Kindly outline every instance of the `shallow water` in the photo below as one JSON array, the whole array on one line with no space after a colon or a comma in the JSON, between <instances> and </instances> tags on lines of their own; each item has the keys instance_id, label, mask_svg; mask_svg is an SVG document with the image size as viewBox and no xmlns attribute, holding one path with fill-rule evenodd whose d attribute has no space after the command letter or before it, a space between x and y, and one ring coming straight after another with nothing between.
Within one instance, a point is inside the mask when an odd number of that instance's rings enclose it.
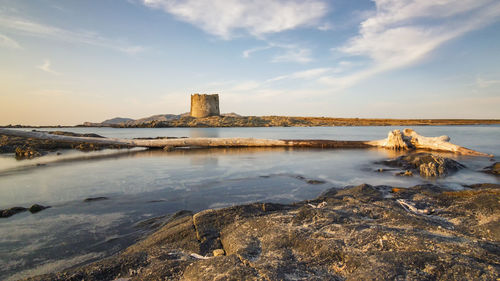
<instances>
[{"instance_id":1,"label":"shallow water","mask_svg":"<svg viewBox=\"0 0 500 281\"><path fill-rule=\"evenodd\" d=\"M196 211L258 201L284 203L313 198L328 188L365 183L406 187L429 182L459 189L465 184L484 182L499 183L498 177L477 172L492 163L490 158L447 155L466 165L466 169L446 178L431 180L418 177L396 177L393 171L380 173L374 171L381 166L372 164L377 161L398 156L394 152L376 149L327 150L315 149L254 148L235 148L231 149L206 149L166 152L159 150L111 150L87 153L71 151L58 155L53 154L35 159L18 161L11 155L0 155L0 209L16 206L28 207L35 203L53 207L36 214L22 213L0 221L0 279L14 279L51 271L93 260L115 252L130 244L146 230L133 225L142 220L184 209ZM125 138L166 136L175 137L248 137L282 139L316 139L365 140L385 138L389 131L400 127L307 127L303 128L178 128L140 129L86 128L69 128L57 129L82 133L93 132L104 136ZM419 133L428 136L449 135L453 143L500 156L500 126L437 126L433 127L411 127ZM106 196L108 200L83 203L84 198ZM320 184L309 184L308 179L322 180Z\"/></svg>"}]
</instances>

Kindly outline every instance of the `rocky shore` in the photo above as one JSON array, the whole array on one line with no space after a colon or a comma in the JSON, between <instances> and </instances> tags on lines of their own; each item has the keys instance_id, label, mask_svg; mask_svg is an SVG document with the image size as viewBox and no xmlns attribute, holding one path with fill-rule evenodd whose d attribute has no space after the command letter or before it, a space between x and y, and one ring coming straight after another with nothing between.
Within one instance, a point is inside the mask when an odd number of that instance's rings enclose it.
<instances>
[{"instance_id":1,"label":"rocky shore","mask_svg":"<svg viewBox=\"0 0 500 281\"><path fill-rule=\"evenodd\" d=\"M93 127L151 128L170 127L280 127L298 127L321 126L402 126L433 125L483 125L500 124L500 120L446 119L374 119L352 118L311 117L270 116L241 116L234 114L197 118L184 115L162 115L154 116L137 120L128 120L110 123L109 122L95 123L87 122L79 126Z\"/></svg>"},{"instance_id":2,"label":"rocky shore","mask_svg":"<svg viewBox=\"0 0 500 281\"><path fill-rule=\"evenodd\" d=\"M0 134L0 153L15 153L17 159L27 159L32 158L46 154L49 152L55 152L62 149L75 149L83 151L90 151L99 150L107 148L124 148L127 146L119 145L109 145L80 142L63 142L59 141L30 138L10 136ZM81 137L103 137L96 134L81 134L69 132L55 131L51 131L50 134L59 135L63 135Z\"/></svg>"},{"instance_id":3,"label":"rocky shore","mask_svg":"<svg viewBox=\"0 0 500 281\"><path fill-rule=\"evenodd\" d=\"M434 185L420 185L409 188L364 185L328 190L316 199L287 205L267 203L257 203L214 210L207 210L194 214L188 211L181 211L172 216L161 228L148 237L116 255L91 264L33 278L27 280L389 280L498 280L500 273L500 184L478 184L461 191L453 191Z\"/></svg>"}]
</instances>

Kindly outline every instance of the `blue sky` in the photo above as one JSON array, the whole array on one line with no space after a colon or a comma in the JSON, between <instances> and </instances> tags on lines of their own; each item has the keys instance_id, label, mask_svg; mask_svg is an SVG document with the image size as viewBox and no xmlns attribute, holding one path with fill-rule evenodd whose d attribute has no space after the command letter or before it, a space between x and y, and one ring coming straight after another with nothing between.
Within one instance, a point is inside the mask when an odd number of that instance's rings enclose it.
<instances>
[{"instance_id":1,"label":"blue sky","mask_svg":"<svg viewBox=\"0 0 500 281\"><path fill-rule=\"evenodd\" d=\"M117 116L137 118L166 113L181 113L189 111L190 93L220 93L222 112L234 112L245 115L276 115L387 118L500 118L500 2L496 0L380 0L370 1L330 0L76 0L0 0L0 124L68 125L91 121L99 121Z\"/></svg>"}]
</instances>

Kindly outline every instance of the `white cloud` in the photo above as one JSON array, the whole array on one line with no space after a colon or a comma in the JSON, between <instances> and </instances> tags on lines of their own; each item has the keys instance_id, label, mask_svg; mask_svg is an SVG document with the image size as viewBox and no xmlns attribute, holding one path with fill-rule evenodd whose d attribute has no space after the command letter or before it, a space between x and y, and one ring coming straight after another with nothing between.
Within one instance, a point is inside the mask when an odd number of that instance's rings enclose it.
<instances>
[{"instance_id":1,"label":"white cloud","mask_svg":"<svg viewBox=\"0 0 500 281\"><path fill-rule=\"evenodd\" d=\"M46 59L45 59L42 65L37 66L37 68L45 72L50 73L55 75L59 75L62 73L57 72L52 69L51 68L51 64L50 60Z\"/></svg>"},{"instance_id":2,"label":"white cloud","mask_svg":"<svg viewBox=\"0 0 500 281\"><path fill-rule=\"evenodd\" d=\"M476 78L476 85L480 88L487 88L494 85L499 84L500 84L500 80L489 80L482 78L479 74Z\"/></svg>"},{"instance_id":3,"label":"white cloud","mask_svg":"<svg viewBox=\"0 0 500 281\"><path fill-rule=\"evenodd\" d=\"M500 18L500 2L493 0L465 0L461 1L449 0L432 1L422 0L374 0L377 10L373 15L361 23L358 36L351 38L347 44L334 50L352 56L368 57L371 61L365 68L351 74L342 76L329 76L320 78L320 81L341 88L348 87L362 80L382 72L388 71L422 62L436 49L445 43L466 33L496 21Z\"/></svg>"},{"instance_id":4,"label":"white cloud","mask_svg":"<svg viewBox=\"0 0 500 281\"><path fill-rule=\"evenodd\" d=\"M269 49L273 47L272 45L268 45L268 46L257 47L249 49L243 51L242 56L245 58L249 58L251 54L256 52L263 51Z\"/></svg>"},{"instance_id":5,"label":"white cloud","mask_svg":"<svg viewBox=\"0 0 500 281\"><path fill-rule=\"evenodd\" d=\"M18 42L4 35L0 34L0 47L3 47L13 49L21 49L21 47Z\"/></svg>"},{"instance_id":6,"label":"white cloud","mask_svg":"<svg viewBox=\"0 0 500 281\"><path fill-rule=\"evenodd\" d=\"M288 79L310 79L315 78L333 70L332 68L317 68L313 69L310 69L302 71L291 73L293 74L279 76L268 80L265 82L273 82Z\"/></svg>"},{"instance_id":7,"label":"white cloud","mask_svg":"<svg viewBox=\"0 0 500 281\"><path fill-rule=\"evenodd\" d=\"M85 31L72 31L36 22L21 18L5 16L5 14L0 13L0 27L6 28L18 32L22 33L27 35L53 39L73 43L81 43L110 49L130 54L135 54L144 51L145 47L142 46L132 45L119 41L109 39L101 36L95 32Z\"/></svg>"},{"instance_id":8,"label":"white cloud","mask_svg":"<svg viewBox=\"0 0 500 281\"><path fill-rule=\"evenodd\" d=\"M260 87L261 85L259 82L255 81L244 81L246 82L242 82L235 85L229 90L232 91L236 91L238 92L243 91L247 91L256 89Z\"/></svg>"},{"instance_id":9,"label":"white cloud","mask_svg":"<svg viewBox=\"0 0 500 281\"><path fill-rule=\"evenodd\" d=\"M258 37L268 34L291 30L300 27L314 26L318 24L320 19L328 12L328 6L326 0L142 0L144 4L150 7L161 9L183 21L187 22L209 33L225 39L230 39L242 31L251 35Z\"/></svg>"},{"instance_id":10,"label":"white cloud","mask_svg":"<svg viewBox=\"0 0 500 281\"><path fill-rule=\"evenodd\" d=\"M311 54L311 50L306 48L290 48L283 53L283 54L275 56L272 60L272 62L290 62L303 63L307 63L313 61Z\"/></svg>"}]
</instances>

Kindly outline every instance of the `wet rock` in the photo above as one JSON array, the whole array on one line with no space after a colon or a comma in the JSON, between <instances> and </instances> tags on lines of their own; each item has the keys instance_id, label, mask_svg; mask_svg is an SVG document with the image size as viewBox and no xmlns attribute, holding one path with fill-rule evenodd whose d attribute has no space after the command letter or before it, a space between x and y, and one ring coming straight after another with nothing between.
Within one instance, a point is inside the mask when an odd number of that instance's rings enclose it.
<instances>
[{"instance_id":1,"label":"wet rock","mask_svg":"<svg viewBox=\"0 0 500 281\"><path fill-rule=\"evenodd\" d=\"M402 176L413 176L413 172L409 170L405 170L405 171L400 172L395 175Z\"/></svg>"},{"instance_id":2,"label":"wet rock","mask_svg":"<svg viewBox=\"0 0 500 281\"><path fill-rule=\"evenodd\" d=\"M21 212L23 212L27 210L27 208L21 207L12 207L12 208L1 210L0 211L0 218L6 218Z\"/></svg>"},{"instance_id":3,"label":"wet rock","mask_svg":"<svg viewBox=\"0 0 500 281\"><path fill-rule=\"evenodd\" d=\"M411 154L402 156L395 159L379 162L385 165L392 167L399 167L412 172L418 172L421 176L428 177L435 177L446 176L454 173L461 169L466 167L455 160L428 153L413 153Z\"/></svg>"},{"instance_id":4,"label":"wet rock","mask_svg":"<svg viewBox=\"0 0 500 281\"><path fill-rule=\"evenodd\" d=\"M225 254L225 253L224 249L217 249L213 251L213 255L214 257L217 256L224 256Z\"/></svg>"},{"instance_id":5,"label":"wet rock","mask_svg":"<svg viewBox=\"0 0 500 281\"><path fill-rule=\"evenodd\" d=\"M44 206L37 204L35 204L31 206L28 210L32 213L36 213L48 208L50 208L50 206Z\"/></svg>"},{"instance_id":6,"label":"wet rock","mask_svg":"<svg viewBox=\"0 0 500 281\"><path fill-rule=\"evenodd\" d=\"M496 175L500 175L500 162L495 162L494 164L483 169L485 170L482 170L486 173L488 173Z\"/></svg>"},{"instance_id":7,"label":"wet rock","mask_svg":"<svg viewBox=\"0 0 500 281\"><path fill-rule=\"evenodd\" d=\"M300 175L296 175L295 178L303 181L309 184L314 185L322 184L326 183L326 181L315 179L306 178L306 177Z\"/></svg>"},{"instance_id":8,"label":"wet rock","mask_svg":"<svg viewBox=\"0 0 500 281\"><path fill-rule=\"evenodd\" d=\"M206 210L193 215L188 212L182 213L153 234L117 255L102 261L60 272L36 277L31 280L111 280L121 278L133 280L385 280L496 280L500 274L500 185L478 185L462 191L452 191L433 185L420 185L408 188L365 185L329 190L316 199L288 205L278 205L266 209L262 203L258 203L215 210ZM215 255L218 251L226 255ZM391 192L392 198L386 197Z\"/></svg>"},{"instance_id":9,"label":"wet rock","mask_svg":"<svg viewBox=\"0 0 500 281\"><path fill-rule=\"evenodd\" d=\"M109 198L107 197L89 197L91 198L87 198L82 201L87 202L92 202L96 201L109 200Z\"/></svg>"},{"instance_id":10,"label":"wet rock","mask_svg":"<svg viewBox=\"0 0 500 281\"><path fill-rule=\"evenodd\" d=\"M40 152L29 146L17 146L15 150L15 155L17 159L28 159L36 157L42 155Z\"/></svg>"}]
</instances>

